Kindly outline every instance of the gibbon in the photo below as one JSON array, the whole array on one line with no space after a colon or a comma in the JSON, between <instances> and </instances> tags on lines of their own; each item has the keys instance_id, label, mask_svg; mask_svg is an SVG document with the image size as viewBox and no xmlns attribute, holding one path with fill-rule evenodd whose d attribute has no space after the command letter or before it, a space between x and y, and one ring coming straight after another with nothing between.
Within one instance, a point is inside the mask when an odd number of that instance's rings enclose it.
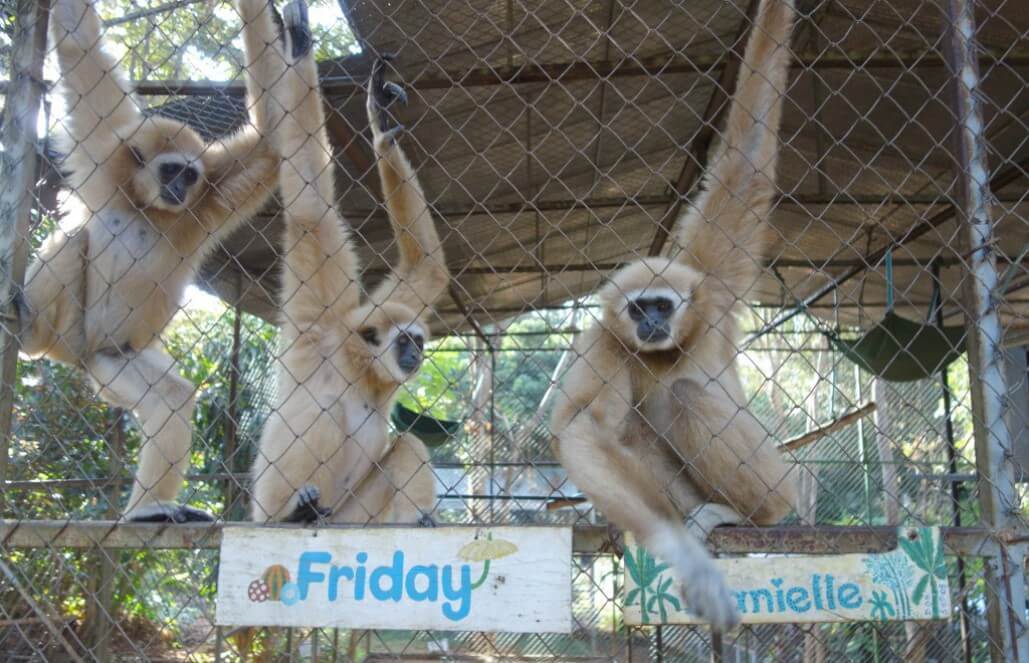
<instances>
[{"instance_id":1,"label":"gibbon","mask_svg":"<svg viewBox=\"0 0 1029 663\"><path fill-rule=\"evenodd\" d=\"M723 577L701 542L715 525L748 522L772 525L795 508L796 484L783 459L747 406L736 364L738 327L733 308L755 283L769 243L768 219L774 198L778 132L789 59L787 48L794 12L791 0L763 0L749 38L721 143L712 155L700 196L678 222L677 253L672 258L650 257L631 264L615 273L598 294L603 310L599 324L583 332L573 344L577 354L564 379L552 420L555 451L571 479L613 523L632 531L649 550L677 570L688 607L718 630L731 628L739 619Z\"/></svg>"},{"instance_id":2,"label":"gibbon","mask_svg":"<svg viewBox=\"0 0 1029 663\"><path fill-rule=\"evenodd\" d=\"M392 102L407 99L401 87L384 80L384 61L376 62L369 86L367 107L383 194L399 248L399 265L361 302L358 259L343 221L333 210L335 195L331 152L324 128L324 118L305 4L298 0L284 7L284 52L291 65L284 77L267 85L287 114L273 137L282 157L280 184L286 221L282 294L282 348L275 405L265 425L253 469L252 520L308 522L321 519L349 523L389 522L430 524L435 497L434 479L425 445L410 433L391 441L387 424L400 387L418 373L429 331L421 316L442 294L449 279L440 241L416 175L396 141L402 125L389 128L385 108ZM262 41L274 42L271 19L247 27L264 31Z\"/></svg>"},{"instance_id":3,"label":"gibbon","mask_svg":"<svg viewBox=\"0 0 1029 663\"><path fill-rule=\"evenodd\" d=\"M67 109L65 149L74 224L49 235L27 272L25 287L18 301L20 350L29 357L45 357L83 368L104 401L134 411L144 435L137 472L125 515L130 521L211 521L208 513L175 503L189 464L195 387L176 373L173 360L160 349L158 340L200 264L219 241L260 209L271 194L278 174L278 154L260 137L268 119L264 104L257 106L250 86L254 125L221 142L206 144L186 124L142 113L113 57L103 50L100 20L92 3L85 0L54 0L51 11L51 33L61 71L62 95ZM250 66L264 78L274 75L275 62L263 56Z\"/></svg>"}]
</instances>

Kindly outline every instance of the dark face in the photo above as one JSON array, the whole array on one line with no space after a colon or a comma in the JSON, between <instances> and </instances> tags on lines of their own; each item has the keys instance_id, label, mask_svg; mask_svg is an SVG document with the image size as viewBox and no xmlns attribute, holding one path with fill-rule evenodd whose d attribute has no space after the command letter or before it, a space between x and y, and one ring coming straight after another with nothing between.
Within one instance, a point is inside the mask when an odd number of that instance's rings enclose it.
<instances>
[{"instance_id":1,"label":"dark face","mask_svg":"<svg viewBox=\"0 0 1029 663\"><path fill-rule=\"evenodd\" d=\"M416 332L408 331L399 333L394 342L394 349L398 366L404 371L408 373L413 373L418 370L423 359L424 345L424 338Z\"/></svg>"},{"instance_id":2,"label":"dark face","mask_svg":"<svg viewBox=\"0 0 1029 663\"><path fill-rule=\"evenodd\" d=\"M409 330L398 333L392 344L393 357L397 366L403 373L410 374L416 372L420 366L424 352L424 338L419 332ZM359 331L360 335L376 355L382 351L383 338L378 329L374 327L366 327Z\"/></svg>"},{"instance_id":3,"label":"dark face","mask_svg":"<svg viewBox=\"0 0 1029 663\"><path fill-rule=\"evenodd\" d=\"M193 166L184 162L169 161L162 163L158 166L158 177L160 185L160 198L169 205L183 205L188 199L190 190L197 183L199 176L197 169Z\"/></svg>"},{"instance_id":4,"label":"dark face","mask_svg":"<svg viewBox=\"0 0 1029 663\"><path fill-rule=\"evenodd\" d=\"M675 304L669 298L658 296L651 297L641 297L630 301L628 305L628 313L631 320L637 324L636 333L639 340L644 343L658 343L667 340L671 333L670 321L675 310Z\"/></svg>"}]
</instances>

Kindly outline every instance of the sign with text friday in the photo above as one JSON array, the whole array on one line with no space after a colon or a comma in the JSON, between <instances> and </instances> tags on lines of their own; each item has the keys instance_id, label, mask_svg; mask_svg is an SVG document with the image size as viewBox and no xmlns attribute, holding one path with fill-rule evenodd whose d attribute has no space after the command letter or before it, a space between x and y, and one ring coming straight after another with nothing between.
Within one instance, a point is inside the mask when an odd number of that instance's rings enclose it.
<instances>
[{"instance_id":1,"label":"sign with text friday","mask_svg":"<svg viewBox=\"0 0 1029 663\"><path fill-rule=\"evenodd\" d=\"M341 627L351 629L378 629L569 633L571 629L571 527L490 527L325 529L226 527L222 539L216 607L216 624L230 626Z\"/></svg>"},{"instance_id":2,"label":"sign with text friday","mask_svg":"<svg viewBox=\"0 0 1029 663\"><path fill-rule=\"evenodd\" d=\"M716 560L716 565L725 575L743 623L790 623L930 620L950 618L950 599L947 570L939 528L899 528L897 549L883 553L810 556L749 556ZM624 621L630 625L673 624L698 624L703 622L687 610L680 597L678 582L667 565L653 557L627 533L624 558L625 570Z\"/></svg>"}]
</instances>

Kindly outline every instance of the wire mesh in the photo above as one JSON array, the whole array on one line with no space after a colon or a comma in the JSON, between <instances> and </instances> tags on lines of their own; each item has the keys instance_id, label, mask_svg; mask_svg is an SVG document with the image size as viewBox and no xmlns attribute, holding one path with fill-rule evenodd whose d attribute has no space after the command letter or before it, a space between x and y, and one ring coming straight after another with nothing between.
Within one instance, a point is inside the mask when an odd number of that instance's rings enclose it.
<instances>
[{"instance_id":1,"label":"wire mesh","mask_svg":"<svg viewBox=\"0 0 1029 663\"><path fill-rule=\"evenodd\" d=\"M554 406L573 391L564 378L588 353L577 339L612 322L601 286L632 261L684 251L676 222L697 211L703 176L716 159L759 8L776 0L486 2L310 0L324 124L313 128L331 152L274 155L283 125L256 126L285 102L247 94L244 0L105 0L94 5L83 0L11 0L0 12L0 75L4 100L0 188L0 336L4 353L0 394L0 646L6 660L565 660L928 661L1019 660L1027 655L1025 470L1029 467L1028 262L1029 18L1017 1L798 1L783 102L768 249L740 259L760 273L731 295L739 332L725 338L744 398L731 422L752 412L768 445L780 444L798 499L776 540L790 552L880 550L891 545L886 528L904 524L944 527L953 612L944 622L749 625L720 636L703 626L626 627L622 619L623 569L616 526L594 502L607 486L575 485L554 449ZM430 471L434 497L416 513L442 524L575 526L572 634L221 628L213 624L219 527L265 509L276 520L288 515L254 499L261 459L276 467L262 439L297 392L334 422L342 448L363 434L348 421L355 387L340 346L372 342L371 321L411 280L379 170L398 148L409 158L442 247L417 246L450 274L438 293L413 302L431 340L417 373L395 385L400 408L453 425L415 471ZM344 223L360 274L341 268L324 302L327 311L360 279L366 318L304 323L289 316L291 300L344 253L323 237L323 255L304 257L288 195L273 196L281 155L322 198L321 224ZM372 66L387 52L408 104L388 107L399 148L378 144L365 110ZM380 413L372 439L383 447L349 456L404 500L412 483L398 480L385 445L401 432L400 414ZM331 325L316 338L338 340L307 379L289 374L291 348ZM213 514L216 523L117 529L132 515L189 517L176 503ZM745 526L735 540L716 532L710 541L723 555L767 552ZM929 336L952 327L959 336L943 349L967 353L940 369ZM338 515L359 485L320 487ZM208 196L168 200L190 170ZM374 355L378 380L397 365L390 349ZM288 492L294 493L334 461L322 457ZM929 332L910 336L887 324L893 315ZM155 156L174 153L188 157L163 173ZM141 143L160 121L166 144ZM293 431L292 450L304 449L313 434ZM635 393L628 414L645 413L645 394ZM388 512L364 506L364 525ZM904 382L881 377L904 363ZM40 300L31 283L54 280ZM97 38L110 59L95 66Z\"/></svg>"}]
</instances>

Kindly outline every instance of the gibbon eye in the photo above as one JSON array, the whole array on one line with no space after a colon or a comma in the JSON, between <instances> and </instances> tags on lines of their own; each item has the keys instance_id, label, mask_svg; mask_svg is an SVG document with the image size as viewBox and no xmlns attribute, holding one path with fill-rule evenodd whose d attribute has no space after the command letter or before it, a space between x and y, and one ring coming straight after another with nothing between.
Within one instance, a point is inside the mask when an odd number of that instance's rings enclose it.
<instances>
[{"instance_id":1,"label":"gibbon eye","mask_svg":"<svg viewBox=\"0 0 1029 663\"><path fill-rule=\"evenodd\" d=\"M138 166L143 166L145 163L145 159L141 151L137 148L133 146L129 146L128 149L130 154L137 165Z\"/></svg>"},{"instance_id":2,"label":"gibbon eye","mask_svg":"<svg viewBox=\"0 0 1029 663\"><path fill-rule=\"evenodd\" d=\"M410 336L412 337L414 343L419 350L424 350L424 338L420 335L415 334Z\"/></svg>"},{"instance_id":3,"label":"gibbon eye","mask_svg":"<svg viewBox=\"0 0 1029 663\"><path fill-rule=\"evenodd\" d=\"M659 312L664 313L668 313L673 309L671 300L661 298L657 302L657 307Z\"/></svg>"},{"instance_id":4,"label":"gibbon eye","mask_svg":"<svg viewBox=\"0 0 1029 663\"><path fill-rule=\"evenodd\" d=\"M198 179L198 172L194 167L190 166L186 166L182 172L182 176L187 185L192 185L196 183Z\"/></svg>"},{"instance_id":5,"label":"gibbon eye","mask_svg":"<svg viewBox=\"0 0 1029 663\"><path fill-rule=\"evenodd\" d=\"M372 345L379 345L379 339L377 330L371 327L366 327L359 330L359 334L363 340Z\"/></svg>"},{"instance_id":6,"label":"gibbon eye","mask_svg":"<svg viewBox=\"0 0 1029 663\"><path fill-rule=\"evenodd\" d=\"M630 318L634 320L639 320L643 318L644 313L642 308L639 303L635 300L629 302L628 307L628 311Z\"/></svg>"}]
</instances>

